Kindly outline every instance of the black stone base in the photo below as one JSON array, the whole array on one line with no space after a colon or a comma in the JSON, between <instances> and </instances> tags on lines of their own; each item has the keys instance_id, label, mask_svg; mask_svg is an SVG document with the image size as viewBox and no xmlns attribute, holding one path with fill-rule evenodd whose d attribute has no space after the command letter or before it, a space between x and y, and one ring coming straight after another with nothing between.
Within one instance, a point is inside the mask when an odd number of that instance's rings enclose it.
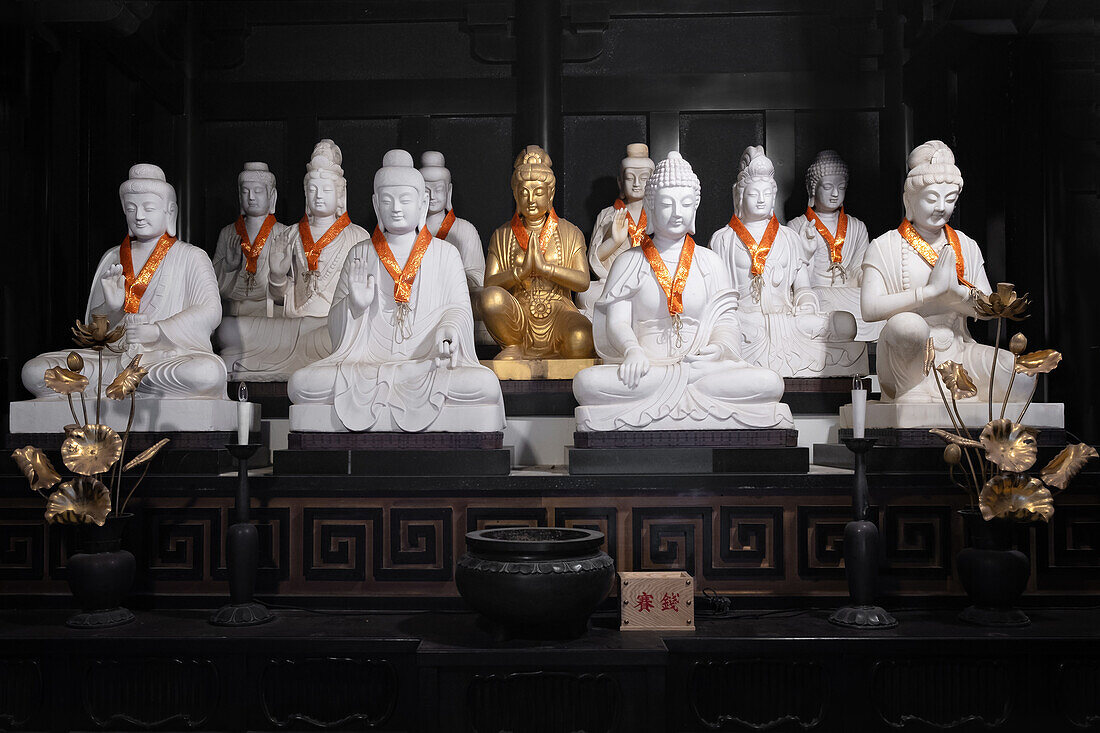
<instances>
[{"instance_id":1,"label":"black stone base","mask_svg":"<svg viewBox=\"0 0 1100 733\"><path fill-rule=\"evenodd\" d=\"M568 451L569 472L573 475L606 475L610 474L631 475L707 474L781 473L807 473L809 464L808 448L792 447L746 448L703 447L591 448L570 447Z\"/></svg>"},{"instance_id":2,"label":"black stone base","mask_svg":"<svg viewBox=\"0 0 1100 733\"><path fill-rule=\"evenodd\" d=\"M225 473L237 470L237 461L225 448L225 444L237 443L237 433L233 431L207 432L135 432L130 434L124 458L128 460L165 437L171 441L154 457L149 473L165 475L176 474L188 475ZM7 435L6 444L8 450L29 445L35 446L48 453L55 466L62 466L58 454L65 437L63 433L13 433ZM250 433L250 442L263 445L248 461L249 469L270 466L269 428L265 423L262 430ZM18 469L12 461L0 462L0 473L19 474Z\"/></svg>"},{"instance_id":3,"label":"black stone base","mask_svg":"<svg viewBox=\"0 0 1100 733\"><path fill-rule=\"evenodd\" d=\"M292 450L424 450L430 451L449 450L486 450L503 448L503 432L429 432L415 433L393 432L331 433L323 432L291 432L288 437L288 447Z\"/></svg>"},{"instance_id":4,"label":"black stone base","mask_svg":"<svg viewBox=\"0 0 1100 733\"><path fill-rule=\"evenodd\" d=\"M895 627L899 624L893 616L880 607L876 606L846 606L835 611L829 618L830 623L844 627L862 629L886 629Z\"/></svg>"},{"instance_id":5,"label":"black stone base","mask_svg":"<svg viewBox=\"0 0 1100 733\"><path fill-rule=\"evenodd\" d=\"M511 472L511 451L502 449L437 450L405 449L371 450L282 450L274 452L273 463L275 475L430 476L504 476Z\"/></svg>"},{"instance_id":6,"label":"black stone base","mask_svg":"<svg viewBox=\"0 0 1100 733\"><path fill-rule=\"evenodd\" d=\"M289 408L291 403L287 394L287 382L245 382L248 392L249 401L260 405L260 414L263 419L286 419L289 415ZM236 400L241 382L235 381L229 381L227 392L231 400Z\"/></svg>"},{"instance_id":7,"label":"black stone base","mask_svg":"<svg viewBox=\"0 0 1100 733\"><path fill-rule=\"evenodd\" d=\"M573 393L571 379L561 380L501 380L500 384L504 399L506 416L573 416L577 403Z\"/></svg>"},{"instance_id":8,"label":"black stone base","mask_svg":"<svg viewBox=\"0 0 1100 733\"><path fill-rule=\"evenodd\" d=\"M574 432L574 448L648 448L652 447L671 448L718 447L731 448L758 448L793 447L797 445L797 429L748 429L744 430L671 430L649 431L610 431Z\"/></svg>"},{"instance_id":9,"label":"black stone base","mask_svg":"<svg viewBox=\"0 0 1100 733\"><path fill-rule=\"evenodd\" d=\"M875 448L894 447L916 448L921 447L943 448L945 444L941 438L931 433L929 428L879 428L865 430L865 437L876 439ZM1040 447L1056 447L1060 450L1064 447L1067 441L1065 429L1056 428L1044 428L1039 431L1037 443ZM838 439L853 438L852 428L838 428ZM982 426L978 426L971 436L977 439ZM945 426L943 430L954 432L953 427Z\"/></svg>"},{"instance_id":10,"label":"black stone base","mask_svg":"<svg viewBox=\"0 0 1100 733\"><path fill-rule=\"evenodd\" d=\"M943 460L944 444L941 440L940 445L933 447L904 447L875 445L865 456L867 473L946 473L947 467ZM844 445L832 444L814 444L814 464L820 466L854 469L853 454ZM1040 446L1036 465L1040 467L1057 455L1065 444L1056 446ZM1085 471L1098 469L1086 465ZM869 430L868 437L872 437Z\"/></svg>"},{"instance_id":11,"label":"black stone base","mask_svg":"<svg viewBox=\"0 0 1100 733\"><path fill-rule=\"evenodd\" d=\"M264 605L254 602L238 604L227 604L216 611L210 618L210 624L221 626L249 626L263 624L271 621L275 618Z\"/></svg>"},{"instance_id":12,"label":"black stone base","mask_svg":"<svg viewBox=\"0 0 1100 733\"><path fill-rule=\"evenodd\" d=\"M853 382L851 377L821 377L817 378L784 378L784 393L782 402L788 405L794 415L815 414L835 414L839 412L840 407L851 402L851 393ZM862 379L864 389L871 390L871 379Z\"/></svg>"}]
</instances>

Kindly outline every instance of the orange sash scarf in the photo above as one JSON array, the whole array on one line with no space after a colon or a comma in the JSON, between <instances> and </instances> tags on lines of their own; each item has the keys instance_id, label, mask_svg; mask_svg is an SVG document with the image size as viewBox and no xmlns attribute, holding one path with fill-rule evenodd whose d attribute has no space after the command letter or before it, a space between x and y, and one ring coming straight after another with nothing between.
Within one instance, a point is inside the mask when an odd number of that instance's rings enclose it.
<instances>
[{"instance_id":1,"label":"orange sash scarf","mask_svg":"<svg viewBox=\"0 0 1100 733\"><path fill-rule=\"evenodd\" d=\"M446 212L446 214L438 230L434 236L439 239L445 239L454 223L455 223L456 217L452 209Z\"/></svg>"},{"instance_id":2,"label":"orange sash scarf","mask_svg":"<svg viewBox=\"0 0 1100 733\"><path fill-rule=\"evenodd\" d=\"M931 245L922 238L906 217L897 229L899 233L930 267L934 267L938 260L939 254ZM958 281L965 286L973 288L972 284L965 279L965 265L960 241L956 232L950 226L945 224L944 228L947 239L956 254L956 270Z\"/></svg>"},{"instance_id":3,"label":"orange sash scarf","mask_svg":"<svg viewBox=\"0 0 1100 733\"><path fill-rule=\"evenodd\" d=\"M628 234L631 241L631 247L636 247L641 245L646 235L647 219L645 210L643 206L638 222L636 223L628 210L627 214ZM621 199L617 199L613 205L616 210L626 209L626 203Z\"/></svg>"},{"instance_id":4,"label":"orange sash scarf","mask_svg":"<svg viewBox=\"0 0 1100 733\"><path fill-rule=\"evenodd\" d=\"M127 235L121 244L119 254L125 281L125 288L124 311L128 313L138 313L143 295L147 288L153 276L162 262L171 246L176 242L177 238L164 233L160 238L139 273L135 277L132 257L130 237Z\"/></svg>"},{"instance_id":5,"label":"orange sash scarf","mask_svg":"<svg viewBox=\"0 0 1100 733\"><path fill-rule=\"evenodd\" d=\"M842 261L842 249L845 239L848 220L843 208L840 208L835 236L830 234L827 228L812 208L807 207L806 214L807 219L814 225L817 231L827 244L831 263L838 264Z\"/></svg>"},{"instance_id":6,"label":"orange sash scarf","mask_svg":"<svg viewBox=\"0 0 1100 733\"><path fill-rule=\"evenodd\" d=\"M773 213L760 242L756 241L746 227L736 215L732 216L729 225L749 252L751 257L751 265L750 272L755 277L761 276L766 264L766 260L779 229L779 222Z\"/></svg>"},{"instance_id":7,"label":"orange sash scarf","mask_svg":"<svg viewBox=\"0 0 1100 733\"><path fill-rule=\"evenodd\" d=\"M313 239L307 215L299 223L299 232L309 271L314 271L318 269L319 258L322 250L338 236L342 230L350 224L350 218L346 212L340 216L316 242Z\"/></svg>"},{"instance_id":8,"label":"orange sash scarf","mask_svg":"<svg viewBox=\"0 0 1100 733\"><path fill-rule=\"evenodd\" d=\"M549 241L558 227L558 218L553 207L548 214L538 238L539 252L545 254ZM522 250L527 251L529 235L518 212L513 215L510 223L512 231L518 244Z\"/></svg>"},{"instance_id":9,"label":"orange sash scarf","mask_svg":"<svg viewBox=\"0 0 1100 733\"><path fill-rule=\"evenodd\" d=\"M640 246L656 278L666 297L668 310L671 317L683 313L682 295L686 285L692 264L695 246L695 242L690 234L685 236L680 255L675 275L672 276L652 241L648 236L644 237Z\"/></svg>"},{"instance_id":10,"label":"orange sash scarf","mask_svg":"<svg viewBox=\"0 0 1100 733\"><path fill-rule=\"evenodd\" d=\"M246 271L254 275L256 271L258 258L277 219L272 215L268 215L263 222L254 242L250 242L242 214L235 223L235 229L241 241L240 245L246 261Z\"/></svg>"},{"instance_id":11,"label":"orange sash scarf","mask_svg":"<svg viewBox=\"0 0 1100 733\"><path fill-rule=\"evenodd\" d=\"M382 231L376 226L371 236L371 241L380 260L394 281L394 303L409 303L412 286L432 237L426 226L420 230L411 250L407 261L403 269L399 268L395 258Z\"/></svg>"}]
</instances>

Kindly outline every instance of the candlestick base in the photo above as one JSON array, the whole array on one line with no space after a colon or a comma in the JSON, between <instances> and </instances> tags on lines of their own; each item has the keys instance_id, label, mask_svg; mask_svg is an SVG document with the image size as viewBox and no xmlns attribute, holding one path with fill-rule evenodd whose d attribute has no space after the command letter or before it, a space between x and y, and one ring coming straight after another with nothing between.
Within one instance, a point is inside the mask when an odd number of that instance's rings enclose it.
<instances>
[{"instance_id":1,"label":"candlestick base","mask_svg":"<svg viewBox=\"0 0 1100 733\"><path fill-rule=\"evenodd\" d=\"M267 608L258 602L248 602L240 604L227 604L216 611L210 618L209 622L214 625L225 626L246 626L257 625L269 622L275 618Z\"/></svg>"},{"instance_id":2,"label":"candlestick base","mask_svg":"<svg viewBox=\"0 0 1100 733\"><path fill-rule=\"evenodd\" d=\"M879 628L884 629L896 627L898 623L894 617L882 608L878 606L847 606L839 609L832 614L828 620L835 625L852 628L866 629L871 628Z\"/></svg>"}]
</instances>

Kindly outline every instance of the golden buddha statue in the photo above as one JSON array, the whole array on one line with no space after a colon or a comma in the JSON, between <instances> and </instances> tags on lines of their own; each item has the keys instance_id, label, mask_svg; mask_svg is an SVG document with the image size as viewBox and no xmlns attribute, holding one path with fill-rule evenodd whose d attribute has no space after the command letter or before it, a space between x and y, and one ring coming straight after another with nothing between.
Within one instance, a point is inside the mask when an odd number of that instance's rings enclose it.
<instances>
[{"instance_id":1,"label":"golden buddha statue","mask_svg":"<svg viewBox=\"0 0 1100 733\"><path fill-rule=\"evenodd\" d=\"M488 248L484 285L479 301L480 313L489 332L502 348L496 360L541 359L584 359L595 357L591 322L573 304L572 293L588 290L590 279L584 235L575 225L557 216L552 207L556 181L548 154L540 146L530 145L521 152L515 162L511 183L517 207L512 220L494 231Z\"/></svg>"}]
</instances>

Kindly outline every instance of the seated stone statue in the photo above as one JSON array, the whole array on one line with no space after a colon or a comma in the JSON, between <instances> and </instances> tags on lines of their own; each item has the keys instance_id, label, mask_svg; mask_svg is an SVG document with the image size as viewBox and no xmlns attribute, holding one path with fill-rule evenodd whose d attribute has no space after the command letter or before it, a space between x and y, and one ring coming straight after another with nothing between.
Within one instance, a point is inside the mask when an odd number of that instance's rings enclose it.
<instances>
[{"instance_id":1,"label":"seated stone statue","mask_svg":"<svg viewBox=\"0 0 1100 733\"><path fill-rule=\"evenodd\" d=\"M586 314L591 318L594 306L601 296L611 263L618 254L631 247L639 246L646 232L646 216L643 204L645 186L654 169L654 163L649 157L649 147L644 143L630 143L626 149L626 157L621 161L618 179L621 197L610 206L601 210L597 217L589 244L589 262L592 273L599 279L590 285L588 290L577 295L577 300Z\"/></svg>"},{"instance_id":2,"label":"seated stone statue","mask_svg":"<svg viewBox=\"0 0 1100 733\"><path fill-rule=\"evenodd\" d=\"M865 224L845 211L844 205L849 179L848 166L835 150L826 150L819 153L806 172L805 182L809 204L806 213L790 220L787 227L802 234L810 254L809 279L823 311L844 311L852 314L856 321L856 341L875 341L882 326L881 322L870 324L861 319L860 294L863 260L869 240Z\"/></svg>"},{"instance_id":3,"label":"seated stone statue","mask_svg":"<svg viewBox=\"0 0 1100 733\"><path fill-rule=\"evenodd\" d=\"M325 138L315 146L304 180L306 214L296 226L289 227L269 242L268 296L276 303L283 305L283 317L246 317L226 318L217 333L222 355L234 379L254 381L283 381L297 369L327 356L333 350L326 324L329 310L345 257L355 244L368 238L367 232L351 222L347 212L347 192L340 148Z\"/></svg>"},{"instance_id":4,"label":"seated stone statue","mask_svg":"<svg viewBox=\"0 0 1100 733\"><path fill-rule=\"evenodd\" d=\"M478 364L474 350L473 321L463 264L456 247L432 237L425 225L429 198L422 176L405 150L388 151L375 177L373 202L380 226L369 241L353 246L342 269L327 324L335 349L331 355L294 373L287 385L291 401L290 428L301 431L403 431L490 432L504 429L503 400L498 380L492 371Z\"/></svg>"},{"instance_id":5,"label":"seated stone statue","mask_svg":"<svg viewBox=\"0 0 1100 733\"><path fill-rule=\"evenodd\" d=\"M269 293L268 280L270 248L266 246L269 241L277 241L288 228L276 220L274 215L277 197L275 176L264 162L246 162L238 178L238 191L240 214L236 221L221 230L217 241L213 263L223 301L224 316L271 316L275 314L275 307Z\"/></svg>"},{"instance_id":6,"label":"seated stone statue","mask_svg":"<svg viewBox=\"0 0 1100 733\"><path fill-rule=\"evenodd\" d=\"M735 212L727 226L712 234L710 248L722 257L732 275L734 285L742 295L739 311L743 339L742 354L748 362L771 368L784 377L813 377L849 375L867 372L866 346L852 341L856 331L854 316L848 312L823 310L810 284L808 262L804 239L792 229L780 225L774 211L777 188L772 162L765 156L762 146L750 146L744 153L733 194Z\"/></svg>"},{"instance_id":7,"label":"seated stone statue","mask_svg":"<svg viewBox=\"0 0 1100 733\"><path fill-rule=\"evenodd\" d=\"M877 367L883 402L940 403L935 371L924 374L925 348L930 336L935 347L935 364L951 360L963 365L979 389L974 401L987 401L994 348L975 342L967 329L966 318L976 316L974 291L990 292L981 251L974 240L948 225L964 182L951 150L942 142L934 139L919 146L910 153L903 197L905 217L898 229L886 232L871 242L863 263L862 312L867 321L885 321L878 343ZM1002 348L993 387L993 401L1002 401L1013 371L1014 355ZM1034 377L1016 374L1009 402L1025 402L1032 389Z\"/></svg>"},{"instance_id":8,"label":"seated stone statue","mask_svg":"<svg viewBox=\"0 0 1100 733\"><path fill-rule=\"evenodd\" d=\"M129 233L120 246L110 248L98 263L93 279L84 321L90 322L93 314L107 315L112 328L122 323L126 326L124 347L120 353L104 348L102 377L104 388L138 353L148 373L137 388L138 397L226 400L226 371L223 361L212 351L210 338L222 315L217 281L209 256L201 249L176 238L177 201L174 188L166 182L163 171L153 164L134 165L119 191ZM44 384L45 370L65 365L70 349L40 355L23 365L22 382L36 397L61 399ZM85 363L84 374L89 377L89 396L96 395L99 359L91 349L78 349Z\"/></svg>"},{"instance_id":9,"label":"seated stone statue","mask_svg":"<svg viewBox=\"0 0 1100 733\"><path fill-rule=\"evenodd\" d=\"M594 356L591 323L573 304L571 293L586 291L590 282L584 236L574 225L558 217L552 206L556 181L548 154L540 147L531 144L516 159L511 182L517 209L510 222L499 227L492 235L486 260L486 272L480 300L480 313L490 333L502 348L497 360L565 358L589 358Z\"/></svg>"},{"instance_id":10,"label":"seated stone statue","mask_svg":"<svg viewBox=\"0 0 1100 733\"><path fill-rule=\"evenodd\" d=\"M452 203L453 184L450 171L445 165L444 154L434 151L427 151L422 154L420 171L425 181L430 197L426 225L436 238L452 244L458 251L462 260L470 293L475 297L482 287L485 271L485 256L479 233L472 223L455 215Z\"/></svg>"},{"instance_id":11,"label":"seated stone statue","mask_svg":"<svg viewBox=\"0 0 1100 733\"><path fill-rule=\"evenodd\" d=\"M772 370L751 365L740 357L741 342L737 314L738 297L722 259L708 249L696 246L692 238L701 187L690 165L673 151L655 169L645 188L645 207L654 238L645 237L640 246L623 251L612 263L603 295L595 307L594 332L597 351L606 363L581 370L572 381L579 406L575 412L580 431L718 429L794 427L789 408L779 402L785 389L782 378Z\"/></svg>"}]
</instances>

